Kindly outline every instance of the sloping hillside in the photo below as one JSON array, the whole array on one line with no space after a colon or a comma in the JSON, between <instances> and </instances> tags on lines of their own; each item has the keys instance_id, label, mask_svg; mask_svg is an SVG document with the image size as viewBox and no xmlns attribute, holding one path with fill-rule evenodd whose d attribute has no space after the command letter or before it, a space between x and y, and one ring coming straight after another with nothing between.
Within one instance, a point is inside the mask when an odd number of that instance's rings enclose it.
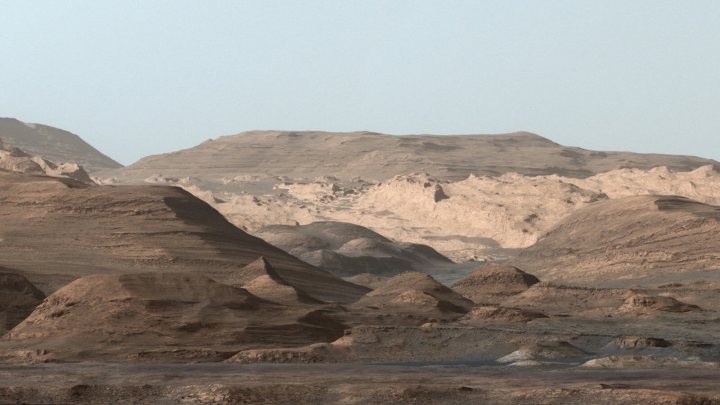
<instances>
[{"instance_id":1,"label":"sloping hillside","mask_svg":"<svg viewBox=\"0 0 720 405\"><path fill-rule=\"evenodd\" d=\"M9 145L20 148L24 151L33 155L38 155L55 162L73 162L79 164L89 171L94 171L104 169L115 169L123 166L102 153L73 133L57 128L40 124L30 124L11 118L0 118L0 140Z\"/></svg>"},{"instance_id":2,"label":"sloping hillside","mask_svg":"<svg viewBox=\"0 0 720 405\"><path fill-rule=\"evenodd\" d=\"M546 281L559 280L574 284L621 285L639 279L662 281L671 281L679 277L685 281L692 279L692 273L697 273L705 277L718 277L720 266L720 207L705 204L681 197L671 196L641 196L616 199L594 203L578 210L563 220L530 248L523 250L514 263Z\"/></svg>"},{"instance_id":3,"label":"sloping hillside","mask_svg":"<svg viewBox=\"0 0 720 405\"><path fill-rule=\"evenodd\" d=\"M269 259L282 277L317 298L326 301L352 301L368 290L343 281L292 256L237 228L210 206L180 188L163 186L91 186L69 179L34 176L0 172L0 264L19 270L41 289L50 292L78 277L95 274L193 270L222 282L235 271L263 256Z\"/></svg>"}]
</instances>

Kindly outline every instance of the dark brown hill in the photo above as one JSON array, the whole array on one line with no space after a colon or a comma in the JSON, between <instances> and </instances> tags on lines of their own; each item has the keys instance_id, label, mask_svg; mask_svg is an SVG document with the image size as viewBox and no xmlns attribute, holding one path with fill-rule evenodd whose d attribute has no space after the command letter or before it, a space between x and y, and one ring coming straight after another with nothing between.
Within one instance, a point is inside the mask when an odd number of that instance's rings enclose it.
<instances>
[{"instance_id":1,"label":"dark brown hill","mask_svg":"<svg viewBox=\"0 0 720 405\"><path fill-rule=\"evenodd\" d=\"M72 180L0 172L0 264L20 270L36 285L47 292L51 292L76 278L93 274L137 273L151 271L196 271L222 282L235 271L263 256L270 260L281 277L316 298L325 301L351 302L368 291L314 267L267 243L242 231L230 223L212 207L180 188L161 186L90 186Z\"/></svg>"}]
</instances>

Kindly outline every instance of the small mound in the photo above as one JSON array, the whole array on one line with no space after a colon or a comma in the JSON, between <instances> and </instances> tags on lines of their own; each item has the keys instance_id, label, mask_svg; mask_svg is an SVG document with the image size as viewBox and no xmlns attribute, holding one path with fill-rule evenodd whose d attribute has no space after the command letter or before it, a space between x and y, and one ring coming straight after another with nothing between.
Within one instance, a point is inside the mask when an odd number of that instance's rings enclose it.
<instances>
[{"instance_id":1,"label":"small mound","mask_svg":"<svg viewBox=\"0 0 720 405\"><path fill-rule=\"evenodd\" d=\"M620 308L621 311L628 312L644 312L651 311L674 312L681 313L683 312L698 311L702 310L698 306L681 302L671 297L663 296L657 296L641 294L631 294Z\"/></svg>"},{"instance_id":2,"label":"small mound","mask_svg":"<svg viewBox=\"0 0 720 405\"><path fill-rule=\"evenodd\" d=\"M471 312L459 320L459 323L466 325L476 325L495 322L520 322L524 323L543 318L549 318L543 313L516 308L512 308L495 306L481 306L473 308Z\"/></svg>"},{"instance_id":3,"label":"small mound","mask_svg":"<svg viewBox=\"0 0 720 405\"><path fill-rule=\"evenodd\" d=\"M598 289L568 286L542 282L534 285L522 293L510 297L502 302L503 305L541 311L547 314L565 314L575 311L598 310L614 310L623 302L625 290L615 289Z\"/></svg>"},{"instance_id":4,"label":"small mound","mask_svg":"<svg viewBox=\"0 0 720 405\"><path fill-rule=\"evenodd\" d=\"M373 289L377 288L386 282L389 278L369 273L363 273L350 277L346 278L346 281Z\"/></svg>"},{"instance_id":5,"label":"small mound","mask_svg":"<svg viewBox=\"0 0 720 405\"><path fill-rule=\"evenodd\" d=\"M432 308L450 312L467 313L473 303L449 288L444 286L425 273L413 272L405 272L391 279L376 289L367 294L354 304L357 306L402 306L428 309Z\"/></svg>"},{"instance_id":6,"label":"small mound","mask_svg":"<svg viewBox=\"0 0 720 405\"><path fill-rule=\"evenodd\" d=\"M379 257L369 256L348 256L329 250L317 250L299 255L298 257L304 261L327 271L341 277L347 277L365 273L369 273L386 276L394 276L406 271L412 271L414 267L412 263L400 257L386 256Z\"/></svg>"},{"instance_id":7,"label":"small mound","mask_svg":"<svg viewBox=\"0 0 720 405\"><path fill-rule=\"evenodd\" d=\"M293 348L263 349L253 349L240 352L225 361L227 363L249 364L260 363L278 363L282 364L295 363L305 364L324 363L335 363L348 360L349 354L347 350L343 350L327 343L319 343L303 347Z\"/></svg>"},{"instance_id":8,"label":"small mound","mask_svg":"<svg viewBox=\"0 0 720 405\"><path fill-rule=\"evenodd\" d=\"M14 273L9 272L5 269L0 267L0 334L3 334L14 327L28 317L35 308L45 299L45 295L24 277Z\"/></svg>"},{"instance_id":9,"label":"small mound","mask_svg":"<svg viewBox=\"0 0 720 405\"><path fill-rule=\"evenodd\" d=\"M565 341L555 341L551 342L539 342L523 346L519 349L503 357L496 360L500 363L514 363L519 361L538 360L555 360L560 359L581 357L589 355L589 353Z\"/></svg>"},{"instance_id":10,"label":"small mound","mask_svg":"<svg viewBox=\"0 0 720 405\"><path fill-rule=\"evenodd\" d=\"M481 303L494 302L500 299L523 292L532 286L540 282L538 278L519 269L513 266L491 263L483 266L474 271L467 277L459 281L452 286L454 290L477 303Z\"/></svg>"},{"instance_id":11,"label":"small mound","mask_svg":"<svg viewBox=\"0 0 720 405\"><path fill-rule=\"evenodd\" d=\"M380 240L369 238L358 238L348 241L335 251L348 256L372 256L377 257L390 256L402 254L402 250L389 243Z\"/></svg>"}]
</instances>

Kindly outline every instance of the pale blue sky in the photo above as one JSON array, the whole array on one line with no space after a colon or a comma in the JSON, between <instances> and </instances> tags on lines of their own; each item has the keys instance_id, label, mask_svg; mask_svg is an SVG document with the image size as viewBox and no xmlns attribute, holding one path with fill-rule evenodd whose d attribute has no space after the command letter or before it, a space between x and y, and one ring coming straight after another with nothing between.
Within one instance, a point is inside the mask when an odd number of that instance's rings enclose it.
<instances>
[{"instance_id":1,"label":"pale blue sky","mask_svg":"<svg viewBox=\"0 0 720 405\"><path fill-rule=\"evenodd\" d=\"M143 156L188 147L212 137L253 129L367 130L399 134L418 133L491 133L528 130L562 143L593 149L692 154L720 159L720 1L635 0L511 1L332 0L324 1L234 1L0 0L0 115L48 124L75 132L106 153L126 164Z\"/></svg>"}]
</instances>

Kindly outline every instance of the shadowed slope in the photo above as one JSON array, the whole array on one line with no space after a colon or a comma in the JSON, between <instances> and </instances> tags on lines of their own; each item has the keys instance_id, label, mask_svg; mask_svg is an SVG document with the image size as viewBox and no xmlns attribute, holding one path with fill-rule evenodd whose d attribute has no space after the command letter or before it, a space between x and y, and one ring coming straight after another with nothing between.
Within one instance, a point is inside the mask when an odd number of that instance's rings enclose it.
<instances>
[{"instance_id":1,"label":"shadowed slope","mask_svg":"<svg viewBox=\"0 0 720 405\"><path fill-rule=\"evenodd\" d=\"M26 279L26 278L7 269L0 267L0 336L14 327L25 319L46 296Z\"/></svg>"}]
</instances>

